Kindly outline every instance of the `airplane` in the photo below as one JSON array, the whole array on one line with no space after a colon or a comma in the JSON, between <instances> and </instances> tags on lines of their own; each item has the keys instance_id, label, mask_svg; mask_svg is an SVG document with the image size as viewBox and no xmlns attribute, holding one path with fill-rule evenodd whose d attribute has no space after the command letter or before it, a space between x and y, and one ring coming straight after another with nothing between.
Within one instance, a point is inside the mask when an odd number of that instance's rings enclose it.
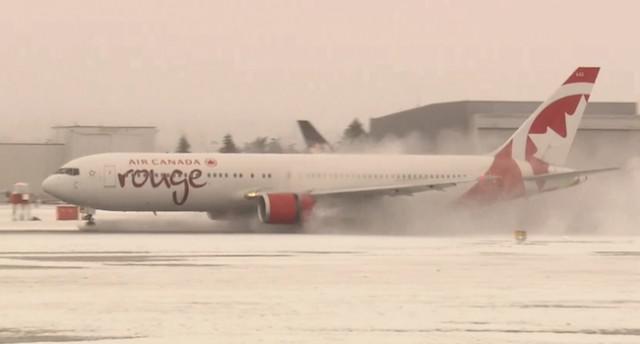
<instances>
[{"instance_id":1,"label":"airplane","mask_svg":"<svg viewBox=\"0 0 640 344\"><path fill-rule=\"evenodd\" d=\"M297 123L307 147L308 152L313 153L329 152L333 152L335 150L332 146L318 131L312 124L309 120L298 120Z\"/></svg>"},{"instance_id":2,"label":"airplane","mask_svg":"<svg viewBox=\"0 0 640 344\"><path fill-rule=\"evenodd\" d=\"M610 168L575 170L563 167L587 104L599 71L598 67L578 67L568 78L515 132L504 144L491 154L481 155L277 154L158 153L108 153L86 156L68 162L43 182L43 190L59 199L88 209L85 220L92 225L95 210L152 212L169 211L207 212L211 219L224 219L232 215L246 216L255 210L261 223L288 225L302 224L319 204L333 200L356 202L378 199L383 196L409 195L429 191L439 191L454 199L454 204L491 204L578 185L590 174L614 170Z\"/></svg>"}]
</instances>

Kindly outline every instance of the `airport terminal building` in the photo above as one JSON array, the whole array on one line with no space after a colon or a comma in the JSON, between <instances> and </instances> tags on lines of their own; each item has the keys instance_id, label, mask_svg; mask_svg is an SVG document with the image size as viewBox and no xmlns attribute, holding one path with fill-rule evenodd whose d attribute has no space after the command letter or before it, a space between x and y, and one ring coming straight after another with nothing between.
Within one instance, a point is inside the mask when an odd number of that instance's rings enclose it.
<instances>
[{"instance_id":1,"label":"airport terminal building","mask_svg":"<svg viewBox=\"0 0 640 344\"><path fill-rule=\"evenodd\" d=\"M3 163L0 172L0 192L11 191L15 183L20 182L28 183L30 192L39 198L47 199L47 195L42 192L41 185L42 181L66 162L79 157L94 154L108 152L150 152L155 151L155 142L156 128L144 126L129 127L115 126L58 126L53 128L53 139L46 142L37 143L31 142L0 142L0 159Z\"/></svg>"},{"instance_id":2,"label":"airport terminal building","mask_svg":"<svg viewBox=\"0 0 640 344\"><path fill-rule=\"evenodd\" d=\"M500 146L524 121L539 106L541 102L519 101L458 101L432 104L370 119L370 133L377 141L411 138L411 153L456 154L482 154L491 152ZM588 105L581 123L567 165L571 167L584 168L603 166L619 166L630 158L639 155L640 139L640 119L636 103L628 102L593 102Z\"/></svg>"}]
</instances>

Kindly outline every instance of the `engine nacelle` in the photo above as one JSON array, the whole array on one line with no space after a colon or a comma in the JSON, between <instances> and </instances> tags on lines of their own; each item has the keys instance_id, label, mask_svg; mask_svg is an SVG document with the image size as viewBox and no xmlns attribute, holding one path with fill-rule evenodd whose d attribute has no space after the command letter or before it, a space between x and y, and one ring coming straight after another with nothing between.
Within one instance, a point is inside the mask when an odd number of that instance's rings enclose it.
<instances>
[{"instance_id":1,"label":"engine nacelle","mask_svg":"<svg viewBox=\"0 0 640 344\"><path fill-rule=\"evenodd\" d=\"M261 195L258 200L258 215L261 222L268 224L295 224L301 222L310 215L312 209L315 204L315 200L312 196L304 194L286 193L272 193Z\"/></svg>"}]
</instances>

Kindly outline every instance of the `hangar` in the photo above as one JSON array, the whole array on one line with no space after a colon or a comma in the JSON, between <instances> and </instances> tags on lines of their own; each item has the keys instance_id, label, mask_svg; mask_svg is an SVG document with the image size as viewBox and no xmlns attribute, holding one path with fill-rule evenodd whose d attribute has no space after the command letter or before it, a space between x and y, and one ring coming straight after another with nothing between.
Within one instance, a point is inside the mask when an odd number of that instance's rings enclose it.
<instances>
[{"instance_id":1,"label":"hangar","mask_svg":"<svg viewBox=\"0 0 640 344\"><path fill-rule=\"evenodd\" d=\"M75 126L59 126L53 127L53 139L42 143L0 142L0 161L4 162L0 172L0 191L10 191L16 182L24 182L29 184L30 191L35 197L43 199L49 198L43 192L40 185L45 178L66 162L79 157L92 154L108 152L155 152L155 142L156 128L149 126Z\"/></svg>"},{"instance_id":2,"label":"hangar","mask_svg":"<svg viewBox=\"0 0 640 344\"><path fill-rule=\"evenodd\" d=\"M481 154L491 152L503 143L541 103L528 101L458 101L452 102L436 103L370 119L370 133L375 140L380 141L391 139L411 139L412 144L409 150L413 153L451 154ZM640 115L638 115L636 102L593 102L588 105L581 123L567 165L578 168L587 168L597 166L617 166L623 164L630 158L637 155L640 144Z\"/></svg>"}]
</instances>

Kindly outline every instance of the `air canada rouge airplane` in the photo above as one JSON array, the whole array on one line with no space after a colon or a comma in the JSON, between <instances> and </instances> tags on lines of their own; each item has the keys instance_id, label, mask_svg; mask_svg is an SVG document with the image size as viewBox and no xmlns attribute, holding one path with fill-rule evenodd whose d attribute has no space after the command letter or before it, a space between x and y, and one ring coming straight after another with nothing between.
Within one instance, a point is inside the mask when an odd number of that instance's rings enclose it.
<instances>
[{"instance_id":1,"label":"air canada rouge airplane","mask_svg":"<svg viewBox=\"0 0 640 344\"><path fill-rule=\"evenodd\" d=\"M91 225L95 209L118 211L174 211L207 212L212 219L224 218L229 215L248 214L256 210L260 221L267 224L297 224L309 216L315 206L331 199L359 202L384 196L405 195L434 190L443 191L443 199L455 199L454 204L486 204L574 186L585 180L586 175L613 169L573 170L563 167L600 68L580 67L574 71L555 93L538 108L504 144L491 154L478 156L448 155L296 154L134 153L110 153L87 156L70 161L43 182L43 190L62 200L89 209L86 219Z\"/></svg>"}]
</instances>

